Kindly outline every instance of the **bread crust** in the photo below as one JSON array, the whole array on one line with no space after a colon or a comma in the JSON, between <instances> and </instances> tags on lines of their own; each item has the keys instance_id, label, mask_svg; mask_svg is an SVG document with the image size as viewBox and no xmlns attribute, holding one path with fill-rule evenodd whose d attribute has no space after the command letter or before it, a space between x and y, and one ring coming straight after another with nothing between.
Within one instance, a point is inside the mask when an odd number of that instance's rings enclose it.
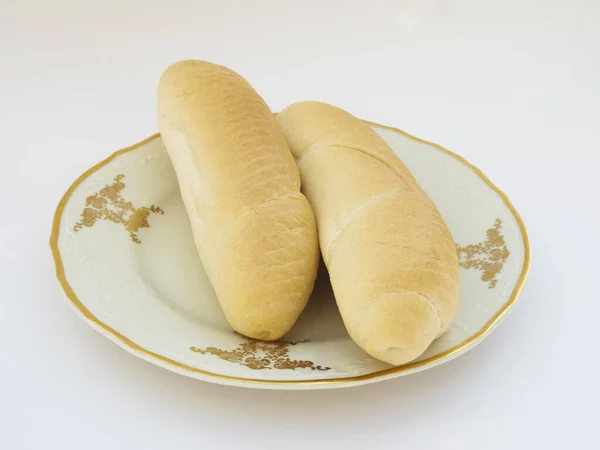
<instances>
[{"instance_id":1,"label":"bread crust","mask_svg":"<svg viewBox=\"0 0 600 450\"><path fill-rule=\"evenodd\" d=\"M158 125L178 178L182 198L190 219L196 247L229 324L237 331L249 337L266 340L278 339L290 329L305 306L312 291L318 267L319 253L315 219L307 200L300 191L300 178L294 159L269 107L244 78L227 68L204 61L182 61L169 67L161 77L158 88Z\"/></svg>"},{"instance_id":2,"label":"bread crust","mask_svg":"<svg viewBox=\"0 0 600 450\"><path fill-rule=\"evenodd\" d=\"M448 328L457 309L459 290L459 268L456 247L448 229L437 209L402 162L380 136L364 123L341 109L319 102L302 102L290 106L276 116L299 167L304 192L316 215L321 251L329 272L337 303L346 327L353 340L373 357L395 365L406 363L420 356L437 336Z\"/></svg>"}]
</instances>

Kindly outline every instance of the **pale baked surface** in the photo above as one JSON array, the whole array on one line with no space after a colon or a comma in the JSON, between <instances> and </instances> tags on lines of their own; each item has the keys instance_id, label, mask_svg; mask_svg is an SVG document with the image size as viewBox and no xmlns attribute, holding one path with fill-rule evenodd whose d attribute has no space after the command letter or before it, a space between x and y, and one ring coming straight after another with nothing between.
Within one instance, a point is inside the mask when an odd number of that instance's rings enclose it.
<instances>
[{"instance_id":1,"label":"pale baked surface","mask_svg":"<svg viewBox=\"0 0 600 450\"><path fill-rule=\"evenodd\" d=\"M312 291L318 267L319 253L315 218L306 198L300 192L300 176L285 139L266 103L242 77L227 68L203 61L182 61L169 67L161 78L158 89L158 120L159 128L177 175L183 200L190 218L196 246L228 322L236 331L253 338L268 340L278 339L290 329L305 306Z\"/></svg>"},{"instance_id":2,"label":"pale baked surface","mask_svg":"<svg viewBox=\"0 0 600 450\"><path fill-rule=\"evenodd\" d=\"M459 267L455 244L437 208L420 187L406 167L383 140L366 124L339 108L316 102L302 102L290 106L276 116L300 169L303 189L314 211L318 226L320 247L329 272L336 299L346 327L353 340L372 356L395 365L406 363L421 355L435 338L449 326L457 308L459 289Z\"/></svg>"}]
</instances>

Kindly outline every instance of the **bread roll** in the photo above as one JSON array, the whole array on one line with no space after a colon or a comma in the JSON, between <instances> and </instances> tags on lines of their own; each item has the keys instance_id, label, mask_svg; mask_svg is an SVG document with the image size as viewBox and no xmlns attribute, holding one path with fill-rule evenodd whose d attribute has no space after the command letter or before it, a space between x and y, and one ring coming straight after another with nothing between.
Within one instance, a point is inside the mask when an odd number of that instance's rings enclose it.
<instances>
[{"instance_id":1,"label":"bread roll","mask_svg":"<svg viewBox=\"0 0 600 450\"><path fill-rule=\"evenodd\" d=\"M366 124L342 110L324 103L304 102L291 105L279 114L277 118L298 165L302 179L303 188L316 216L322 255L327 266L337 303L347 329L352 339L373 357L395 365L403 364L416 358L449 326L457 307L459 288L459 267L455 244L439 212L404 165L385 142Z\"/></svg>"},{"instance_id":2,"label":"bread roll","mask_svg":"<svg viewBox=\"0 0 600 450\"><path fill-rule=\"evenodd\" d=\"M196 247L228 322L236 331L252 338L267 340L277 340L290 329L305 306L312 291L318 267L319 255L315 218L306 198L300 193L300 176L284 137L270 109L244 78L227 68L202 61L183 61L170 66L161 77L158 89L158 122L160 131L176 172L184 204L190 219Z\"/></svg>"}]
</instances>

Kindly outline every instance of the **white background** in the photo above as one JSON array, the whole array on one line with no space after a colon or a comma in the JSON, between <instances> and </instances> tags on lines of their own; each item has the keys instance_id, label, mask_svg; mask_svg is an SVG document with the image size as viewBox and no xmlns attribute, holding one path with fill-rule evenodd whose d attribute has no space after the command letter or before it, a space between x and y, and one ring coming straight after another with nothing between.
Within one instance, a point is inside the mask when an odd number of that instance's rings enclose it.
<instances>
[{"instance_id":1,"label":"white background","mask_svg":"<svg viewBox=\"0 0 600 450\"><path fill-rule=\"evenodd\" d=\"M107 0L97 2L0 0L0 262L0 449L84 449L341 448L473 449L598 448L598 366L599 268L600 2L596 0L449 0L393 1L373 0L233 1L199 0L186 2ZM155 132L155 86L166 65L183 58L208 59L231 67L247 77L275 111L297 100L314 99L339 105L361 117L400 128L455 151L482 169L513 201L530 231L533 252L532 269L516 310L481 346L448 364L415 375L353 389L303 392L264 391L225 387L187 379L134 358L89 328L70 310L55 279L48 243L54 206L71 182L83 171L118 148L130 145Z\"/></svg>"}]
</instances>

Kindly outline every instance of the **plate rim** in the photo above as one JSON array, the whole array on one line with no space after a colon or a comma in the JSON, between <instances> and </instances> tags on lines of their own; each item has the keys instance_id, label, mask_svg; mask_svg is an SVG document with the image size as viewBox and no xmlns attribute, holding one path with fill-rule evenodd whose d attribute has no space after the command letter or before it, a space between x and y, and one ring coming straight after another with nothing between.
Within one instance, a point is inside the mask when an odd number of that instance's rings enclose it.
<instances>
[{"instance_id":1,"label":"plate rim","mask_svg":"<svg viewBox=\"0 0 600 450\"><path fill-rule=\"evenodd\" d=\"M182 363L144 348L95 317L79 299L66 279L65 271L58 245L61 219L65 208L73 193L84 180L119 156L134 150L160 137L160 133L156 133L135 144L116 151L106 158L85 171L72 183L60 200L54 214L50 239L50 245L55 265L56 276L65 294L72 305L92 327L131 353L141 353L146 361L158 360L160 366L184 374L189 372L209 377L207 381L213 378L234 382L268 385L309 385L353 383L385 377L421 367L437 362L445 362L450 360L452 355L457 356L461 353L469 350L486 337L514 306L527 277L530 268L531 254L529 235L521 217L507 196L478 168L461 156L435 143L417 137L397 128L369 121L363 120L368 125L396 132L415 141L432 146L456 159L471 169L493 190L501 197L517 222L522 236L524 248L524 260L520 275L511 295L504 305L489 319L479 331L450 349L426 359L359 376L304 380L266 380L215 373Z\"/></svg>"}]
</instances>

